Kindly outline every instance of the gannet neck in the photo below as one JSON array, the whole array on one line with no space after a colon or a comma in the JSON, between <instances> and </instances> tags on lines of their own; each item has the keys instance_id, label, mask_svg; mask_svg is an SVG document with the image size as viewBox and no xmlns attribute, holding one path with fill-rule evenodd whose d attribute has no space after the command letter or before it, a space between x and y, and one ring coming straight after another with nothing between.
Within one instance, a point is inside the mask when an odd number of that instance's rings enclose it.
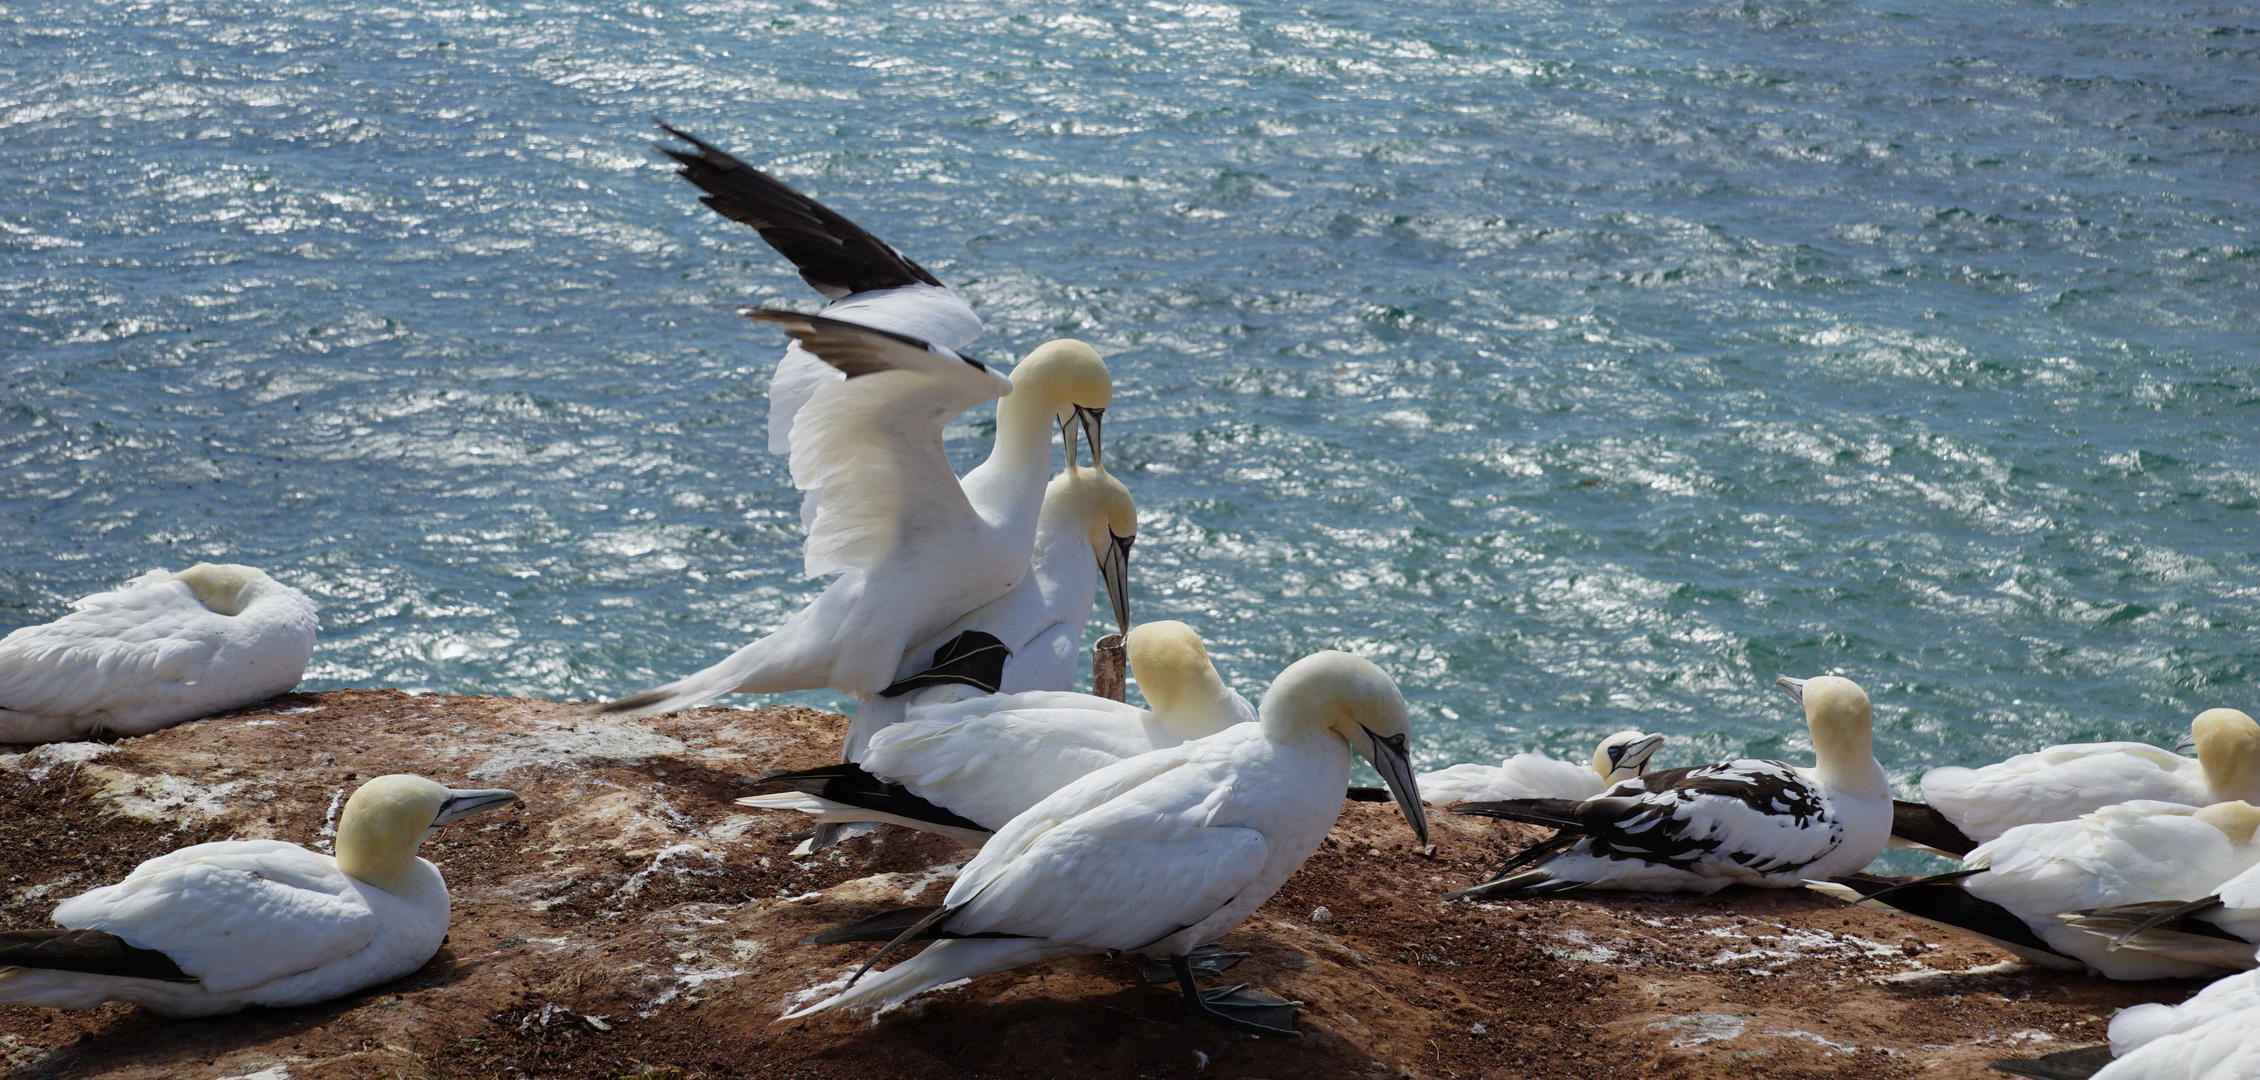
<instances>
[{"instance_id":1,"label":"gannet neck","mask_svg":"<svg viewBox=\"0 0 2260 1080\"><path fill-rule=\"evenodd\" d=\"M189 586L196 594L200 603L216 614L231 617L240 615L258 596L263 585L271 580L265 573L252 567L235 564L199 563L171 576Z\"/></svg>"},{"instance_id":2,"label":"gannet neck","mask_svg":"<svg viewBox=\"0 0 2260 1080\"><path fill-rule=\"evenodd\" d=\"M1131 631L1126 642L1129 667L1158 724L1179 739L1194 739L1219 731L1233 723L1235 711L1232 695L1214 668L1197 633L1184 623L1167 620L1141 624Z\"/></svg>"},{"instance_id":3,"label":"gannet neck","mask_svg":"<svg viewBox=\"0 0 2260 1080\"><path fill-rule=\"evenodd\" d=\"M2192 733L2196 746L2196 753L2212 793L2218 798L2260 802L2260 726L2248 715L2235 709L2217 708L2200 713L2192 722Z\"/></svg>"},{"instance_id":4,"label":"gannet neck","mask_svg":"<svg viewBox=\"0 0 2260 1080\"><path fill-rule=\"evenodd\" d=\"M339 819L336 844L337 867L349 876L398 895L410 895L430 878L417 872L419 844L433 829L466 814L515 801L515 793L502 790L455 791L421 776L397 774L375 778L362 785L348 800Z\"/></svg>"},{"instance_id":5,"label":"gannet neck","mask_svg":"<svg viewBox=\"0 0 2260 1080\"><path fill-rule=\"evenodd\" d=\"M2233 844L2241 847L2252 843L2256 831L2260 831L2260 808L2242 801L2229 801L2214 804L2198 810L2193 816L2217 828Z\"/></svg>"},{"instance_id":6,"label":"gannet neck","mask_svg":"<svg viewBox=\"0 0 2260 1080\"><path fill-rule=\"evenodd\" d=\"M1888 794L1888 780L1873 755L1871 706L1865 691L1851 680L1835 676L1822 676L1803 682L1801 698L1815 751L1814 777L1826 787L1857 795L1882 797Z\"/></svg>"}]
</instances>

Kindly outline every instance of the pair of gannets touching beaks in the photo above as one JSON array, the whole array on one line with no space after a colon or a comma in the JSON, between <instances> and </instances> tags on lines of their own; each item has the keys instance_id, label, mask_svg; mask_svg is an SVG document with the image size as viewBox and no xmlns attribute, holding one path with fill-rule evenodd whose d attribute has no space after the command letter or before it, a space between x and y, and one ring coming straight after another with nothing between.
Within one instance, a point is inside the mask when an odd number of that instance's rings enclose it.
<instances>
[{"instance_id":1,"label":"pair of gannets touching beaks","mask_svg":"<svg viewBox=\"0 0 2260 1080\"><path fill-rule=\"evenodd\" d=\"M112 1000L133 1003L166 1016L195 1017L233 1012L250 1005L291 1006L323 1001L404 976L425 964L445 941L450 915L449 893L438 869L416 853L430 831L471 814L518 801L509 790L455 790L419 776L393 775L374 778L353 792L338 821L335 858L278 840L238 840L194 845L143 863L123 880L67 899L51 915L61 929L0 930L0 1002L84 1010Z\"/></svg>"},{"instance_id":2,"label":"pair of gannets touching beaks","mask_svg":"<svg viewBox=\"0 0 2260 1080\"><path fill-rule=\"evenodd\" d=\"M1424 844L1428 829L1410 767L1408 707L1393 680L1370 661L1329 650L1296 661L1276 677L1258 710L1258 720L1101 767L1055 791L1003 826L965 867L939 907L896 911L820 934L812 942L885 941L890 943L828 997L787 1013L785 1020L836 1008L891 1003L945 983L1052 958L1091 953L1133 953L1145 958L1149 980L1177 982L1187 1011L1254 1034L1293 1035L1294 1004L1238 988L1201 990L1195 972L1214 973L1238 958L1209 945L1269 899L1318 846L1338 818L1354 750L1367 756ZM873 974L872 965L906 941L942 938L906 962Z\"/></svg>"}]
</instances>

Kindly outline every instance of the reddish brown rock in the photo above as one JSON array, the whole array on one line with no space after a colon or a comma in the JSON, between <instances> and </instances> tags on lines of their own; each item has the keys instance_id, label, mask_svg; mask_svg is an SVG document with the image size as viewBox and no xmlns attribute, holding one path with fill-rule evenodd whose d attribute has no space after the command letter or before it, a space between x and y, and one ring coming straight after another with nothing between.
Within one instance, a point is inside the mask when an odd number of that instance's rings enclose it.
<instances>
[{"instance_id":1,"label":"reddish brown rock","mask_svg":"<svg viewBox=\"0 0 2260 1080\"><path fill-rule=\"evenodd\" d=\"M1800 892L1733 889L1707 899L1620 894L1492 905L1452 904L1439 898L1539 830L1437 814L1434 849L1418 850L1392 806L1355 803L1312 862L1225 944L1254 954L1232 976L1306 1003L1300 1040L1256 1039L1185 1018L1171 988L1142 984L1128 960L1078 958L985 977L873 1018L832 1015L780 1026L782 1003L866 957L867 946L798 946L813 929L911 900L937 901L965 851L937 838L887 832L804 862L787 857L798 816L747 811L732 804L764 766L811 767L836 756L842 718L805 709L701 709L645 723L596 723L550 701L342 691L298 696L119 743L0 748L0 924L41 926L57 899L118 878L137 862L183 844L238 836L320 843L343 795L369 776L412 770L457 786L512 786L527 802L444 831L425 845L457 897L450 943L415 976L322 1006L177 1022L118 1005L76 1014L0 1005L0 1066L7 1076L294 1080L479 1077L1134 1078L1977 1077L1991 1058L2101 1041L2111 1010L2139 1001L2180 1001L2196 983L2117 984L2005 965L2006 956L1909 922Z\"/></svg>"}]
</instances>

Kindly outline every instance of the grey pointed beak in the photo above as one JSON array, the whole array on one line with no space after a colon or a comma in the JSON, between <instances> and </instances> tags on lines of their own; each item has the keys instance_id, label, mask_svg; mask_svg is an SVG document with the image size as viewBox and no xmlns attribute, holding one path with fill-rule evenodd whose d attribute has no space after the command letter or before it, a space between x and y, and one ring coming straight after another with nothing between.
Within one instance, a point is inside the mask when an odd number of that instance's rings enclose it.
<instances>
[{"instance_id":1,"label":"grey pointed beak","mask_svg":"<svg viewBox=\"0 0 2260 1080\"><path fill-rule=\"evenodd\" d=\"M1365 755L1386 784L1393 798L1423 845L1428 843L1429 830L1410 760L1407 735L1402 733L1384 739L1368 729L1364 729L1369 741Z\"/></svg>"},{"instance_id":2,"label":"grey pointed beak","mask_svg":"<svg viewBox=\"0 0 2260 1080\"><path fill-rule=\"evenodd\" d=\"M434 829L467 816L520 801L518 794L507 789L484 789L466 790L448 789L448 796L440 807L433 821Z\"/></svg>"},{"instance_id":3,"label":"grey pointed beak","mask_svg":"<svg viewBox=\"0 0 2260 1080\"><path fill-rule=\"evenodd\" d=\"M1644 771L1649 757L1667 740L1664 735L1656 734L1610 749L1612 771L1629 770L1636 774Z\"/></svg>"},{"instance_id":4,"label":"grey pointed beak","mask_svg":"<svg viewBox=\"0 0 2260 1080\"><path fill-rule=\"evenodd\" d=\"M1110 543L1099 563L1102 577L1111 602L1119 633L1126 635L1129 625L1129 597L1127 581L1127 563L1136 538L1116 535L1109 530Z\"/></svg>"},{"instance_id":5,"label":"grey pointed beak","mask_svg":"<svg viewBox=\"0 0 2260 1080\"><path fill-rule=\"evenodd\" d=\"M1092 450L1092 466L1103 467L1101 432L1102 432L1104 408L1087 408L1079 405L1074 407L1075 415Z\"/></svg>"},{"instance_id":6,"label":"grey pointed beak","mask_svg":"<svg viewBox=\"0 0 2260 1080\"><path fill-rule=\"evenodd\" d=\"M1775 680L1774 685L1782 690L1802 706L1804 689L1807 680L1794 678L1787 676L1780 676Z\"/></svg>"}]
</instances>

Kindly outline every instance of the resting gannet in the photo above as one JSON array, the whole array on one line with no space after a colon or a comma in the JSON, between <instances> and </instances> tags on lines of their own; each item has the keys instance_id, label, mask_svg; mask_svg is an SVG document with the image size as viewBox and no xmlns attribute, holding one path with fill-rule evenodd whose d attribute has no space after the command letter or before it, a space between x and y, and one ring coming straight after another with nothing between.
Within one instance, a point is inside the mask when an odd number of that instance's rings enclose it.
<instances>
[{"instance_id":1,"label":"resting gannet","mask_svg":"<svg viewBox=\"0 0 2260 1080\"><path fill-rule=\"evenodd\" d=\"M2195 807L2225 801L2260 801L2260 723L2235 709L2217 708L2200 713L2192 723L2195 759L2139 742L2109 742L2060 745L1979 768L1946 767L1929 770L1920 781L1926 802L1894 802L1894 841L1959 857L2017 825L2070 819L2108 805L2139 800L2171 801Z\"/></svg>"},{"instance_id":2,"label":"resting gannet","mask_svg":"<svg viewBox=\"0 0 2260 1080\"><path fill-rule=\"evenodd\" d=\"M2245 867L2193 899L2122 903L2080 910L2064 917L2073 927L2109 938L2109 947L2223 969L2247 969L2256 966L2255 946L2260 944L2260 845L2247 840L2238 846ZM2190 885L2212 875L2213 867L2187 867L2176 893L2191 892ZM2235 839L2234 829L2251 827L2249 818L2218 822ZM2180 854L2171 848L2160 848L2160 858ZM2216 806L2199 813L2216 815L2222 811ZM2248 804L2230 803L2221 807L2243 807Z\"/></svg>"},{"instance_id":3,"label":"resting gannet","mask_svg":"<svg viewBox=\"0 0 2260 1080\"><path fill-rule=\"evenodd\" d=\"M139 735L283 694L296 687L309 661L318 624L314 606L304 594L246 565L200 563L176 574L156 569L115 590L77 600L73 612L51 623L21 628L0 639L0 743L51 742L105 735Z\"/></svg>"},{"instance_id":4,"label":"resting gannet","mask_svg":"<svg viewBox=\"0 0 2260 1080\"><path fill-rule=\"evenodd\" d=\"M1251 999L1242 989L1201 991L1195 983L1192 954L1260 907L1315 850L1339 815L1354 748L1379 771L1423 844L1428 832L1409 764L1407 707L1393 680L1367 660L1331 650L1305 657L1281 672L1264 698L1258 721L1109 765L1060 789L1005 825L964 869L940 908L891 914L817 937L817 941L891 939L894 944L927 937L944 938L908 961L851 982L838 993L785 1015L787 1019L827 1010L896 1001L945 983L1058 956L1122 951L1166 959L1189 1011L1240 1029L1267 1034L1294 1034L1292 1003Z\"/></svg>"},{"instance_id":5,"label":"resting gannet","mask_svg":"<svg viewBox=\"0 0 2260 1080\"><path fill-rule=\"evenodd\" d=\"M143 863L122 881L66 899L51 916L63 929L0 930L0 1002L70 1009L94 1008L106 1001L130 1002L167 1016L196 1017L236 1011L248 1005L291 1006L323 1001L403 976L421 967L442 945L449 923L449 895L438 869L415 854L425 835L451 821L517 800L508 790L452 790L420 776L394 775L375 778L355 790L339 817L335 858L272 839L197 844Z\"/></svg>"},{"instance_id":6,"label":"resting gannet","mask_svg":"<svg viewBox=\"0 0 2260 1080\"><path fill-rule=\"evenodd\" d=\"M1129 630L1127 567L1136 532L1136 508L1127 489L1096 462L1087 469L1076 462L1077 434L1066 431L1069 461L1046 489L1028 573L1003 596L962 617L907 653L897 671L897 681L881 694L864 699L848 726L843 749L844 762L860 762L873 734L904 719L913 707L941 705L988 693L1017 694L1028 691L1066 691L1074 686L1081 659L1081 641L1097 584L1105 584L1120 633ZM949 654L970 633L995 643L987 666L969 675L965 662L937 667L937 654Z\"/></svg>"},{"instance_id":7,"label":"resting gannet","mask_svg":"<svg viewBox=\"0 0 2260 1080\"><path fill-rule=\"evenodd\" d=\"M2176 949L2114 949L2110 933L2094 933L2072 923L2085 912L2137 904L2164 907L2207 895L2232 877L2260 862L2260 844L2253 843L2260 810L2238 801L2198 809L2174 803L2139 801L2104 808L2071 820L2018 826L1972 851L1959 872L1897 884L1879 879L1837 877L1810 887L1864 906L1900 912L1944 928L1976 936L2034 963L2071 971L2084 969L2115 979L2183 978L2253 965L2253 944L2239 939L2225 957L2190 956Z\"/></svg>"},{"instance_id":8,"label":"resting gannet","mask_svg":"<svg viewBox=\"0 0 2260 1080\"><path fill-rule=\"evenodd\" d=\"M1536 753L1516 754L1493 767L1465 762L1417 777L1424 801L1439 806L1462 801L1494 801L1526 798L1587 799L1618 783L1644 775L1650 757L1667 737L1627 730L1609 736L1597 746L1589 765L1562 761Z\"/></svg>"},{"instance_id":9,"label":"resting gannet","mask_svg":"<svg viewBox=\"0 0 2260 1080\"><path fill-rule=\"evenodd\" d=\"M695 146L696 153L667 149L716 210L752 226L834 302L819 316L759 307L742 313L783 326L795 345L772 382L771 441L787 443L793 482L803 490L804 567L809 576L839 575L818 598L768 636L685 678L599 706L596 714L652 714L690 707L726 693L769 693L830 687L863 701L895 683L902 656L961 617L1000 597L1027 573L1051 463L1052 427L1079 422L1097 452L1102 414L1111 401L1111 379L1100 356L1081 341L1059 340L1041 345L1014 367L1009 382L957 350L979 333L978 317L932 275L846 219L710 145L670 128ZM951 469L941 439L948 422L969 407L1002 396L989 458L960 480Z\"/></svg>"},{"instance_id":10,"label":"resting gannet","mask_svg":"<svg viewBox=\"0 0 2260 1080\"><path fill-rule=\"evenodd\" d=\"M1775 683L1803 705L1817 760L1811 769L1754 759L1648 773L1585 800L1531 799L1462 804L1451 809L1551 826L1562 832L1510 861L1488 882L1450 896L1483 899L1554 892L1583 887L1708 893L1737 882L1770 887L1796 887L1808 878L1852 873L1882 852L1891 829L1888 781L1872 753L1870 706L1865 692L1847 678L1824 676L1806 681L1783 677Z\"/></svg>"},{"instance_id":11,"label":"resting gannet","mask_svg":"<svg viewBox=\"0 0 2260 1080\"><path fill-rule=\"evenodd\" d=\"M1087 694L1052 691L992 695L913 709L908 720L878 731L861 762L769 776L795 791L738 799L740 805L807 812L823 823L882 821L947 835L975 847L1041 800L1091 772L1136 756L1258 719L1255 708L1219 678L1197 633L1182 622L1162 621L1138 625L1128 636L1129 666L1152 710Z\"/></svg>"}]
</instances>

